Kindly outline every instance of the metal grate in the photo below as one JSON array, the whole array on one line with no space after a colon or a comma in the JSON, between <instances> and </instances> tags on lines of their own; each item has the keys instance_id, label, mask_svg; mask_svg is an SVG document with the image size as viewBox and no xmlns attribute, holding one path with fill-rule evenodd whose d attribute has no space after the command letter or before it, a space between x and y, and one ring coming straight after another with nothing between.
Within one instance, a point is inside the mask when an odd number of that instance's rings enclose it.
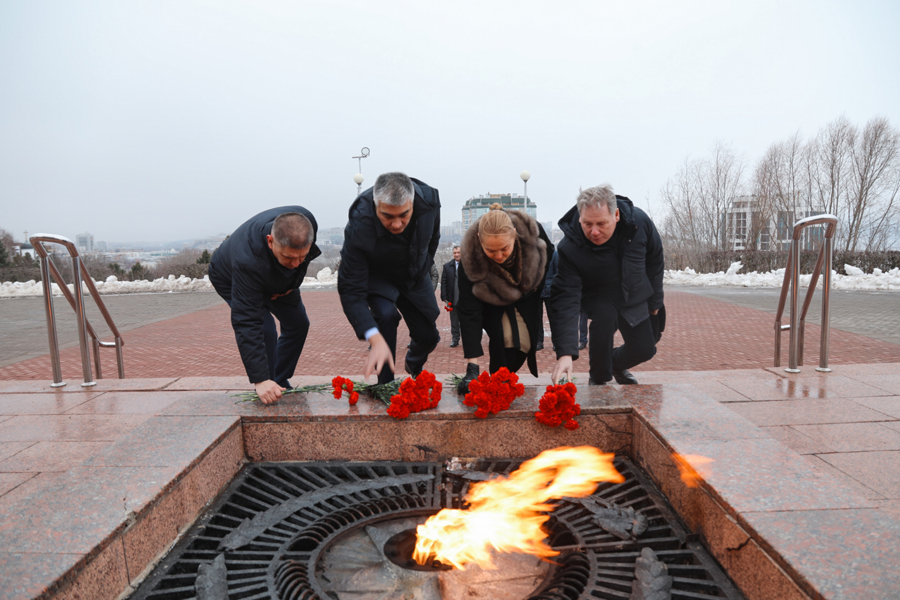
<instances>
[{"instance_id":1,"label":"metal grate","mask_svg":"<svg viewBox=\"0 0 900 600\"><path fill-rule=\"evenodd\" d=\"M465 465L429 463L276 463L251 465L245 469L132 596L136 600L228 599L333 600L380 598L440 599L442 589L456 585L473 586L470 597L498 582L454 583L453 571L407 571L390 562L382 553L387 541L445 507L461 508L470 483L513 471L521 460L478 460ZM677 600L744 599L707 552L685 531L653 484L626 459L618 458L615 465L627 480L620 484L601 484L590 498L559 500L547 524L549 544L562 553L553 562L530 565L518 580L523 592L517 597L536 600L629 599L635 577L635 566L643 548L651 548L672 577L671 598ZM357 580L368 580L371 590L346 588Z\"/></svg>"}]
</instances>

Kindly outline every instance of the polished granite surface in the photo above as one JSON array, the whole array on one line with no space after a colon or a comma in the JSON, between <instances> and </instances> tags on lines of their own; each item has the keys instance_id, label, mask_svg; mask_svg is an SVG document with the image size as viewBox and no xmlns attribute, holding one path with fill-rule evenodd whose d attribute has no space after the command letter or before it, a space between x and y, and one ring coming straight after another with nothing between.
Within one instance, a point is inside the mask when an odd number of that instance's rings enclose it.
<instances>
[{"instance_id":1,"label":"polished granite surface","mask_svg":"<svg viewBox=\"0 0 900 600\"><path fill-rule=\"evenodd\" d=\"M0 522L0 598L77 597L114 598L146 569L247 460L276 460L292 458L432 460L451 455L526 455L548 446L584 444L641 456L686 523L700 534L748 597L856 599L900 598L900 582L894 572L900 559L900 365L850 365L823 376L807 366L798 376L771 369L703 372L640 373L641 386L580 387L577 399L583 407L580 430L548 429L532 420L543 387L533 385L508 411L481 421L448 388L439 407L399 423L386 415L384 406L366 398L353 407L326 394L299 394L270 406L240 402L231 394L247 388L241 377L103 381L87 391L74 384L53 391L45 382L0 381L0 514L14 516ZM698 476L698 487L686 487L673 454L686 456ZM302 378L295 385L323 382L325 378Z\"/></svg>"}]
</instances>

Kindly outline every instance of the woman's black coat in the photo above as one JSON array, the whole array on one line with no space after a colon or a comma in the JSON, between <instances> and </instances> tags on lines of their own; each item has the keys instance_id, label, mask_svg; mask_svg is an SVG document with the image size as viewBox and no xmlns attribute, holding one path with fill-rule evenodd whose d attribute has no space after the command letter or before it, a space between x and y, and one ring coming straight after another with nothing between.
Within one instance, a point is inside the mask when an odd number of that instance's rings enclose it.
<instances>
[{"instance_id":1,"label":"woman's black coat","mask_svg":"<svg viewBox=\"0 0 900 600\"><path fill-rule=\"evenodd\" d=\"M478 220L466 232L461 249L462 255L458 271L459 300L454 309L458 311L464 354L465 358L477 358L484 354L481 342L483 329L489 336L490 373L495 372L505 366L509 368L503 336L502 315L513 308L522 315L531 339L531 346L526 358L531 374L538 376L535 346L540 339L543 326L543 311L541 295L548 267L554 251L553 245L539 223L521 211L508 211L516 228L524 255L523 270L528 269L533 276L538 269L537 277L522 277L536 284L531 290L514 289L511 284L494 277L478 277L474 283L466 270L467 263L472 270L474 258L477 271L483 273L484 262L489 260L484 254L477 237ZM515 328L516 318L511 314L511 325ZM545 255L538 261L538 253ZM481 299L491 297L491 302ZM481 290L475 290L476 285L480 286Z\"/></svg>"}]
</instances>

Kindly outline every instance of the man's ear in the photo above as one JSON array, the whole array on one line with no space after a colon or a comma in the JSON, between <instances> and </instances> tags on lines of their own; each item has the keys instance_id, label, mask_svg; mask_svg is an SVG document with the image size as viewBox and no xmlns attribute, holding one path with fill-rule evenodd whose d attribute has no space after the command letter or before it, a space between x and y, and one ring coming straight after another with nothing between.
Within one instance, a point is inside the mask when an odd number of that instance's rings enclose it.
<instances>
[{"instance_id":1,"label":"man's ear","mask_svg":"<svg viewBox=\"0 0 900 600\"><path fill-rule=\"evenodd\" d=\"M266 235L266 238L269 248L273 250L274 240L273 236L269 234L270 235Z\"/></svg>"}]
</instances>

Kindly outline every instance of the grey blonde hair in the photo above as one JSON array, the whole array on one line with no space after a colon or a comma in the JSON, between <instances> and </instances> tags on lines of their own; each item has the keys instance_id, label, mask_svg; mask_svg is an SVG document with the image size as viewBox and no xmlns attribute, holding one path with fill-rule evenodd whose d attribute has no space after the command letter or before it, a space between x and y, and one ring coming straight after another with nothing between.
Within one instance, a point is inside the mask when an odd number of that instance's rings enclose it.
<instances>
[{"instance_id":1,"label":"grey blonde hair","mask_svg":"<svg viewBox=\"0 0 900 600\"><path fill-rule=\"evenodd\" d=\"M607 183L585 189L581 189L577 199L577 207L579 214L582 214L585 208L593 206L599 208L604 205L608 208L610 215L614 215L617 208L616 196L611 185Z\"/></svg>"},{"instance_id":2,"label":"grey blonde hair","mask_svg":"<svg viewBox=\"0 0 900 600\"><path fill-rule=\"evenodd\" d=\"M376 206L383 203L392 206L402 206L414 199L415 193L413 182L408 176L403 173L397 172L392 172L379 175L374 185L373 192L374 202Z\"/></svg>"}]
</instances>

